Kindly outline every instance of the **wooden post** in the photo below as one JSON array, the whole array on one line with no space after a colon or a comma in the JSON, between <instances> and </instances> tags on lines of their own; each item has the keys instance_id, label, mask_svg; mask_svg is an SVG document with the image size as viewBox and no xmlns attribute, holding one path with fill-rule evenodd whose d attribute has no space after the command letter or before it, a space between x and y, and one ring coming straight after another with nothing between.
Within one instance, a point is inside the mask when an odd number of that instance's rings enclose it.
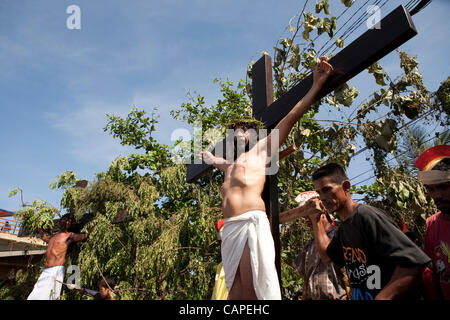
<instances>
[{"instance_id":1,"label":"wooden post","mask_svg":"<svg viewBox=\"0 0 450 320\"><path fill-rule=\"evenodd\" d=\"M272 58L268 55L264 55L252 66L252 95L253 105L252 103L253 117L259 119L259 115L265 111L267 107L273 103L273 90L272 67Z\"/></svg>"},{"instance_id":2,"label":"wooden post","mask_svg":"<svg viewBox=\"0 0 450 320\"><path fill-rule=\"evenodd\" d=\"M252 98L253 102L252 109L254 118L261 120L261 116L273 102L273 90L272 67L272 61L271 57L267 55L263 55L253 66L252 71ZM268 217L270 224L275 247L275 263L281 287L281 262L280 255L281 249L279 229L279 213L278 190L278 179L277 175L270 175L266 177L265 185L263 190L262 197L265 203L266 213Z\"/></svg>"}]
</instances>

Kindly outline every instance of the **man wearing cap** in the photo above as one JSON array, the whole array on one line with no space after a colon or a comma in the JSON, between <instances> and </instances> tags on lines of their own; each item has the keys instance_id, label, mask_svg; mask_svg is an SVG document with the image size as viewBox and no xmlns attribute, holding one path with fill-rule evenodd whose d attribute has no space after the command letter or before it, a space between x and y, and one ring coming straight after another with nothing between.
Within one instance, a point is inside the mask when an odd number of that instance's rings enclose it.
<instances>
[{"instance_id":1,"label":"man wearing cap","mask_svg":"<svg viewBox=\"0 0 450 320\"><path fill-rule=\"evenodd\" d=\"M424 251L432 259L432 273L425 272L423 278L428 297L431 299L441 299L450 300L450 145L439 145L426 150L417 160L414 164L419 170L418 178L424 185L440 211L426 219L426 226L424 244Z\"/></svg>"}]
</instances>

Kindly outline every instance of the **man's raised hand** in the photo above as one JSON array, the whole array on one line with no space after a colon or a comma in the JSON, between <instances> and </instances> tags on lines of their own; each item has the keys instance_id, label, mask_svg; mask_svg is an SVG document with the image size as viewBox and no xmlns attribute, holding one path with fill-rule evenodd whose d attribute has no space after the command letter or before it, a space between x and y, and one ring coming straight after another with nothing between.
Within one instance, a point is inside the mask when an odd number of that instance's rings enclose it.
<instances>
[{"instance_id":1,"label":"man's raised hand","mask_svg":"<svg viewBox=\"0 0 450 320\"><path fill-rule=\"evenodd\" d=\"M328 63L326 57L322 56L319 61L313 73L313 85L315 85L321 88L328 78L333 72L333 67Z\"/></svg>"},{"instance_id":2,"label":"man's raised hand","mask_svg":"<svg viewBox=\"0 0 450 320\"><path fill-rule=\"evenodd\" d=\"M208 164L213 164L215 159L214 155L211 152L207 151L203 151L199 153L198 158Z\"/></svg>"},{"instance_id":3,"label":"man's raised hand","mask_svg":"<svg viewBox=\"0 0 450 320\"><path fill-rule=\"evenodd\" d=\"M310 218L311 222L316 223L317 223L324 218L326 219L326 217L324 213L326 212L325 208L322 202L317 198L311 198L313 199L309 199L305 204L305 207L308 207L309 211L308 217Z\"/></svg>"},{"instance_id":4,"label":"man's raised hand","mask_svg":"<svg viewBox=\"0 0 450 320\"><path fill-rule=\"evenodd\" d=\"M227 163L225 159L220 157L217 157L210 152L208 151L203 151L199 153L198 158L207 164L213 165L216 169L217 168L222 171L225 171L227 167Z\"/></svg>"}]
</instances>

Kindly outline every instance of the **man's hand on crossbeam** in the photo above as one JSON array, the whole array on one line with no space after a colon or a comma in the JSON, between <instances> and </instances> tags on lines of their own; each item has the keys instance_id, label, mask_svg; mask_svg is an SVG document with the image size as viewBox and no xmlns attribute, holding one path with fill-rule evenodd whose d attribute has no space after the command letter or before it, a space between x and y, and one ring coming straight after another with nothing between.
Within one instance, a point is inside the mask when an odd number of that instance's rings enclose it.
<instances>
[{"instance_id":1,"label":"man's hand on crossbeam","mask_svg":"<svg viewBox=\"0 0 450 320\"><path fill-rule=\"evenodd\" d=\"M293 108L277 125L274 129L278 129L278 146L281 146L285 141L290 131L296 122L308 111L315 100L322 87L333 72L333 67L327 62L326 58L322 56L317 64L313 74L313 82L312 86L306 94L305 96L300 99ZM267 138L267 142L268 150L271 150L271 146L272 132Z\"/></svg>"},{"instance_id":2,"label":"man's hand on crossbeam","mask_svg":"<svg viewBox=\"0 0 450 320\"><path fill-rule=\"evenodd\" d=\"M321 201L317 198L313 198L301 204L297 207L284 212L280 213L279 219L280 223L284 224L287 223L291 223L301 217L317 220L320 220L321 215L326 212L324 207Z\"/></svg>"},{"instance_id":3,"label":"man's hand on crossbeam","mask_svg":"<svg viewBox=\"0 0 450 320\"><path fill-rule=\"evenodd\" d=\"M311 223L319 223L319 221L326 219L326 210L322 202L317 198L313 198L308 200L305 204L305 208L308 208L307 213L307 217L310 219Z\"/></svg>"},{"instance_id":4,"label":"man's hand on crossbeam","mask_svg":"<svg viewBox=\"0 0 450 320\"><path fill-rule=\"evenodd\" d=\"M217 157L210 152L208 151L203 151L199 153L198 158L204 162L208 164L210 164L222 171L225 171L227 164L225 159L221 157Z\"/></svg>"},{"instance_id":5,"label":"man's hand on crossbeam","mask_svg":"<svg viewBox=\"0 0 450 320\"><path fill-rule=\"evenodd\" d=\"M313 87L316 86L319 88L321 88L329 77L330 76L332 75L333 71L333 67L329 64L324 56L322 56L319 60L313 73Z\"/></svg>"}]
</instances>

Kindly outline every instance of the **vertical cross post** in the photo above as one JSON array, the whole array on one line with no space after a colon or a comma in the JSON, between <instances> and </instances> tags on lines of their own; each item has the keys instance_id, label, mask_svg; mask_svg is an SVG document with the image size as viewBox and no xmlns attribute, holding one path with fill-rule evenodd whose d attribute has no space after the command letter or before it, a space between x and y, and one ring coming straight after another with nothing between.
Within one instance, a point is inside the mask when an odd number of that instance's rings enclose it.
<instances>
[{"instance_id":1,"label":"vertical cross post","mask_svg":"<svg viewBox=\"0 0 450 320\"><path fill-rule=\"evenodd\" d=\"M253 103L252 105L253 117L259 120L262 120L262 115L273 102L272 62L271 56L264 55L252 66L252 97ZM266 213L270 222L272 234L275 246L275 263L278 274L278 276L281 286L281 263L280 252L281 250L279 228L279 215L278 192L277 186L278 182L277 175L267 175L262 197L265 203ZM266 128L269 130L273 128Z\"/></svg>"}]
</instances>

